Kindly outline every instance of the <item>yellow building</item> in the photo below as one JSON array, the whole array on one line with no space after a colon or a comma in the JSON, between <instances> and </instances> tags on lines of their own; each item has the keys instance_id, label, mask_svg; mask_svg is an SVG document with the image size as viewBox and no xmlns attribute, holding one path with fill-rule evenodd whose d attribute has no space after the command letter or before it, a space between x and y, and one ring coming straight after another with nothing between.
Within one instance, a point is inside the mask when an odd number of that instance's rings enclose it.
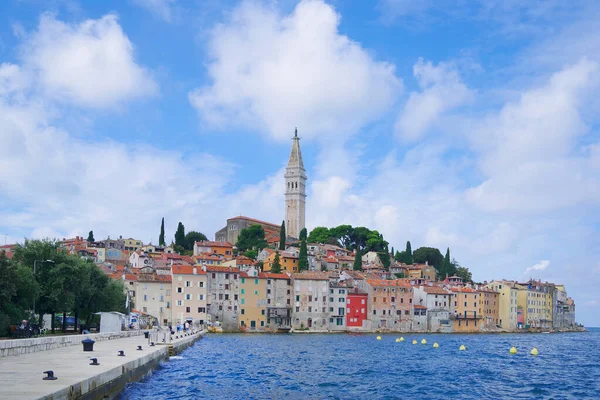
<instances>
[{"instance_id":1,"label":"yellow building","mask_svg":"<svg viewBox=\"0 0 600 400\"><path fill-rule=\"evenodd\" d=\"M479 331L479 325L482 318L482 313L478 310L480 309L479 300L479 293L474 289L467 287L451 287L452 297L451 301L454 312L454 332L475 332Z\"/></svg>"},{"instance_id":2,"label":"yellow building","mask_svg":"<svg viewBox=\"0 0 600 400\"><path fill-rule=\"evenodd\" d=\"M244 272L240 272L240 283L239 287L240 293L240 305L239 326L241 331L263 331L266 329L267 311L267 306L266 302L267 296L267 277L263 274L252 270L248 273Z\"/></svg>"},{"instance_id":3,"label":"yellow building","mask_svg":"<svg viewBox=\"0 0 600 400\"><path fill-rule=\"evenodd\" d=\"M553 298L554 285L547 283L541 283L540 281L530 280L529 282L515 284L519 290L518 297L518 306L522 308L523 312L524 328L548 329L552 328Z\"/></svg>"},{"instance_id":4,"label":"yellow building","mask_svg":"<svg viewBox=\"0 0 600 400\"><path fill-rule=\"evenodd\" d=\"M134 239L133 238L123 239L124 243L124 249L127 251L136 251L142 248L143 244L144 243L140 240Z\"/></svg>"},{"instance_id":5,"label":"yellow building","mask_svg":"<svg viewBox=\"0 0 600 400\"><path fill-rule=\"evenodd\" d=\"M283 251L285 252L279 252L279 256L282 273L286 271L292 273L298 272L298 257L294 254L290 253ZM263 262L263 271L267 272L271 271L272 265L275 259L277 252L272 252Z\"/></svg>"},{"instance_id":6,"label":"yellow building","mask_svg":"<svg viewBox=\"0 0 600 400\"><path fill-rule=\"evenodd\" d=\"M498 323L503 329L514 330L517 328L518 295L518 291L515 287L515 282L503 280L494 280L485 286L499 293L498 300Z\"/></svg>"}]
</instances>

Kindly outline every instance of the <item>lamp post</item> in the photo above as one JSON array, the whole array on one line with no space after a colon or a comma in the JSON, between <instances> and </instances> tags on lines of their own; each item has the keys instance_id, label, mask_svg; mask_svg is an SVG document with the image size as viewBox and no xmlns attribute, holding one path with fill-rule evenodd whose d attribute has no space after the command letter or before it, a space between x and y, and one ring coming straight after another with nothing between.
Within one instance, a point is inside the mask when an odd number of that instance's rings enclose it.
<instances>
[{"instance_id":1,"label":"lamp post","mask_svg":"<svg viewBox=\"0 0 600 400\"><path fill-rule=\"evenodd\" d=\"M44 263L50 263L54 264L54 261L52 260L34 260L34 267L33 271L34 275L34 278L36 281L37 283L37 279L35 277L36 276L37 266L37 262ZM34 295L32 311L34 318L35 316L35 297Z\"/></svg>"}]
</instances>

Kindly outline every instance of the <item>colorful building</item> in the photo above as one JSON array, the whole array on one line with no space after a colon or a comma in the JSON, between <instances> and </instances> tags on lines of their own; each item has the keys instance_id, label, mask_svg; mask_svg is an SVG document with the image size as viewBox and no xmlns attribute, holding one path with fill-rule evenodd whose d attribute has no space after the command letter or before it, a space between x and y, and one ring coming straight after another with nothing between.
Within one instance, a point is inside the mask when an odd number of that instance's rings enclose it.
<instances>
[{"instance_id":1,"label":"colorful building","mask_svg":"<svg viewBox=\"0 0 600 400\"><path fill-rule=\"evenodd\" d=\"M494 280L485 286L499 293L498 298L498 324L502 329L513 330L517 329L518 303L518 291L515 287L515 281L499 280Z\"/></svg>"},{"instance_id":2,"label":"colorful building","mask_svg":"<svg viewBox=\"0 0 600 400\"><path fill-rule=\"evenodd\" d=\"M453 332L475 332L479 331L479 325L482 318L479 303L479 295L477 290L467 287L451 287L454 315Z\"/></svg>"},{"instance_id":3,"label":"colorful building","mask_svg":"<svg viewBox=\"0 0 600 400\"><path fill-rule=\"evenodd\" d=\"M348 288L345 284L337 282L333 282L329 284L329 331L342 331L346 330L346 308Z\"/></svg>"},{"instance_id":4,"label":"colorful building","mask_svg":"<svg viewBox=\"0 0 600 400\"><path fill-rule=\"evenodd\" d=\"M266 272L270 272L276 256L276 254L279 254L279 259L281 267L282 272L285 271L285 272L294 273L298 272L298 257L293 253L284 251L279 253L275 252L270 254L263 262L263 270Z\"/></svg>"},{"instance_id":5,"label":"colorful building","mask_svg":"<svg viewBox=\"0 0 600 400\"><path fill-rule=\"evenodd\" d=\"M364 330L368 329L367 321L368 301L368 293L363 293L358 291L358 287L348 291L346 298L346 325L348 330Z\"/></svg>"},{"instance_id":6,"label":"colorful building","mask_svg":"<svg viewBox=\"0 0 600 400\"><path fill-rule=\"evenodd\" d=\"M193 252L194 255L199 255L205 253L220 255L227 258L231 258L233 253L232 249L233 247L231 243L224 241L201 241L199 242L195 242Z\"/></svg>"},{"instance_id":7,"label":"colorful building","mask_svg":"<svg viewBox=\"0 0 600 400\"><path fill-rule=\"evenodd\" d=\"M371 329L378 330L403 331L409 331L415 329L411 316L413 309L413 287L405 280L365 279L363 282L359 281L360 288L369 295L368 305L369 303L368 318L371 322Z\"/></svg>"},{"instance_id":8,"label":"colorful building","mask_svg":"<svg viewBox=\"0 0 600 400\"><path fill-rule=\"evenodd\" d=\"M479 312L482 317L480 328L484 328L488 330L496 329L499 324L499 293L487 287L482 287L478 289L479 295Z\"/></svg>"},{"instance_id":9,"label":"colorful building","mask_svg":"<svg viewBox=\"0 0 600 400\"><path fill-rule=\"evenodd\" d=\"M274 331L287 330L291 329L292 308L291 301L292 297L291 288L291 277L286 273L276 274L267 272L260 274L267 279L267 292L266 296L267 302L267 326L269 330Z\"/></svg>"},{"instance_id":10,"label":"colorful building","mask_svg":"<svg viewBox=\"0 0 600 400\"><path fill-rule=\"evenodd\" d=\"M173 265L172 270L172 297L173 301L172 320L173 323L183 323L187 321L192 324L201 325L205 324L207 320L207 273L199 267L188 265Z\"/></svg>"},{"instance_id":11,"label":"colorful building","mask_svg":"<svg viewBox=\"0 0 600 400\"><path fill-rule=\"evenodd\" d=\"M328 300L329 296L329 279L328 275L320 272L305 272L292 275L293 297L292 325L293 329L304 329L322 331L327 331L329 326L329 314L328 310L329 304Z\"/></svg>"},{"instance_id":12,"label":"colorful building","mask_svg":"<svg viewBox=\"0 0 600 400\"><path fill-rule=\"evenodd\" d=\"M239 327L238 317L239 313L239 291L240 273L239 269L231 267L215 266L203 266L202 268L206 271L208 288L207 291L207 320L214 324L220 324L225 331L236 331Z\"/></svg>"},{"instance_id":13,"label":"colorful building","mask_svg":"<svg viewBox=\"0 0 600 400\"><path fill-rule=\"evenodd\" d=\"M259 274L256 270L252 269L247 272L240 272L240 282L239 286L240 294L240 300L239 328L244 331L265 331L267 319L267 304L266 300L267 294L267 279L263 274Z\"/></svg>"}]
</instances>

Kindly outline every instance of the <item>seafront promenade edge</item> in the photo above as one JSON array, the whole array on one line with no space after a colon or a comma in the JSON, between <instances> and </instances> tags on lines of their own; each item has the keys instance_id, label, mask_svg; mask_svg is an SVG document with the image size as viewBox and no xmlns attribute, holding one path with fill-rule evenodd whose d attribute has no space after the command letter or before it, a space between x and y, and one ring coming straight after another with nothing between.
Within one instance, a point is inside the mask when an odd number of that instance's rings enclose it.
<instances>
[{"instance_id":1,"label":"seafront promenade edge","mask_svg":"<svg viewBox=\"0 0 600 400\"><path fill-rule=\"evenodd\" d=\"M119 339L102 341L95 343L93 352L84 352L82 344L42 351L0 358L0 398L19 400L43 399L48 400L99 399L112 399L123 389L126 384L143 378L162 361L190 346L204 335L203 331L172 339L171 344L157 344L151 348L143 335L139 335ZM57 380L43 380L44 371L52 370ZM99 365L91 365L91 358L97 358ZM125 356L117 356L120 350L124 350ZM137 350L138 346L142 346L142 350Z\"/></svg>"}]
</instances>

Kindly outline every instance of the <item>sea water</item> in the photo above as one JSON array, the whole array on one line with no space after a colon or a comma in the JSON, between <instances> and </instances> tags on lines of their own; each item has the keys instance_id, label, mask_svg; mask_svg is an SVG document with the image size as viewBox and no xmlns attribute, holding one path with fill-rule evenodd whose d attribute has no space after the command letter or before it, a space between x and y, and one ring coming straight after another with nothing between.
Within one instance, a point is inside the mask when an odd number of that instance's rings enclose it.
<instances>
[{"instance_id":1,"label":"sea water","mask_svg":"<svg viewBox=\"0 0 600 400\"><path fill-rule=\"evenodd\" d=\"M600 329L591 329L585 333L539 334L384 334L379 341L376 334L351 335L347 334L210 334L180 354L181 358L162 363L159 369L143 381L131 384L120 394L122 399L337 399L600 399ZM540 351L538 357L528 354L534 346ZM515 356L508 352L513 345L519 350ZM463 343L467 351L458 351ZM401 336L405 337L403 342L395 342ZM435 341L440 348L432 348ZM420 343L425 337L427 345ZM415 338L419 344L411 344Z\"/></svg>"}]
</instances>

